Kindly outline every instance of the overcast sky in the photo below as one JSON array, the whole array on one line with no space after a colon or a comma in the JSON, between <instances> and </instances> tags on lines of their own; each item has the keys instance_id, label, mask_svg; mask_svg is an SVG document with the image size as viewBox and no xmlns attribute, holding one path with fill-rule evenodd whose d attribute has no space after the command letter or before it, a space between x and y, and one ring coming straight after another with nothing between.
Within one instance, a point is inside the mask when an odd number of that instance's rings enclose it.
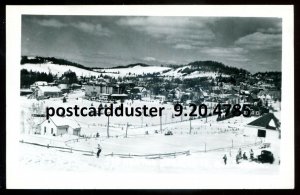
<instances>
[{"instance_id":1,"label":"overcast sky","mask_svg":"<svg viewBox=\"0 0 300 195\"><path fill-rule=\"evenodd\" d=\"M161 64L184 64L198 60L213 60L222 62L227 65L246 69L253 73L260 71L281 71L281 42L282 36L281 23L281 19L277 18L231 18L225 17L221 18L209 17L147 17L91 16L36 16L22 15L22 55L38 56L50 56L62 58L88 66L97 67L109 67L139 62L158 65Z\"/></svg>"}]
</instances>

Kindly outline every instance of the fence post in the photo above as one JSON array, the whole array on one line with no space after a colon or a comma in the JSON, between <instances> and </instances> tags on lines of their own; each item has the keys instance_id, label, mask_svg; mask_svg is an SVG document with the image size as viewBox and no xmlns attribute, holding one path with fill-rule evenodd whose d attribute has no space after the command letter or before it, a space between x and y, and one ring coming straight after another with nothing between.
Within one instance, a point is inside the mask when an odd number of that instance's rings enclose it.
<instances>
[{"instance_id":1,"label":"fence post","mask_svg":"<svg viewBox=\"0 0 300 195\"><path fill-rule=\"evenodd\" d=\"M49 148L49 144L47 144L47 148Z\"/></svg>"}]
</instances>

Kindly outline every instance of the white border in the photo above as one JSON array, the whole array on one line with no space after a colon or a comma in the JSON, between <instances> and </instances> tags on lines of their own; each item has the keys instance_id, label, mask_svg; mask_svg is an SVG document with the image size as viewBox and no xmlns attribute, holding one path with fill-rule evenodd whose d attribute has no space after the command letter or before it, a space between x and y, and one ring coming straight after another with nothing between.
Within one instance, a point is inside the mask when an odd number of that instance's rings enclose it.
<instances>
[{"instance_id":1,"label":"white border","mask_svg":"<svg viewBox=\"0 0 300 195\"><path fill-rule=\"evenodd\" d=\"M224 189L233 188L242 189L246 188L253 189L265 189L294 188L294 46L294 37L293 16L294 10L292 5L279 6L275 5L243 6L239 6L235 5L227 6L218 5L212 6L207 5L203 6L161 6L154 5L150 6L6 6L6 60L6 70L7 85L6 98L7 104L6 108L7 112L6 147L6 164L7 188L81 188L79 189L96 188L162 188L175 189L179 188L214 189ZM17 155L18 138L20 126L20 118L19 111L20 107L19 96L21 43L21 14L56 15L99 15L164 16L224 16L247 17L279 17L283 19L282 48L282 76L283 80L282 87L282 121L281 158L280 172L278 175L266 176L252 176L234 177L223 175L215 176L205 175L198 175L132 174L128 175L116 174L103 175L95 174L54 172L50 170L46 172L25 172L17 163L18 160Z\"/></svg>"}]
</instances>

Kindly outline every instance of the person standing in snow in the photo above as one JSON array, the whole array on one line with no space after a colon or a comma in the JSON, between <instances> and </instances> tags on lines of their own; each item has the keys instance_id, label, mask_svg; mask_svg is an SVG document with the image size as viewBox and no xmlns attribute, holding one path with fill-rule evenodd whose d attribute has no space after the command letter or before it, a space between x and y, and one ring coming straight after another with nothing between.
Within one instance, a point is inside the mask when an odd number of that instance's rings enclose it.
<instances>
[{"instance_id":1,"label":"person standing in snow","mask_svg":"<svg viewBox=\"0 0 300 195\"><path fill-rule=\"evenodd\" d=\"M97 157L98 159L102 150L101 146L99 145L101 144L98 144L97 151Z\"/></svg>"},{"instance_id":2,"label":"person standing in snow","mask_svg":"<svg viewBox=\"0 0 300 195\"><path fill-rule=\"evenodd\" d=\"M252 149L250 151L250 159L253 160L254 158L254 153Z\"/></svg>"},{"instance_id":3,"label":"person standing in snow","mask_svg":"<svg viewBox=\"0 0 300 195\"><path fill-rule=\"evenodd\" d=\"M246 155L246 152L244 152L243 155L243 159L246 160L248 159Z\"/></svg>"},{"instance_id":4,"label":"person standing in snow","mask_svg":"<svg viewBox=\"0 0 300 195\"><path fill-rule=\"evenodd\" d=\"M240 147L238 153L238 154L241 159L242 157L242 151Z\"/></svg>"},{"instance_id":5,"label":"person standing in snow","mask_svg":"<svg viewBox=\"0 0 300 195\"><path fill-rule=\"evenodd\" d=\"M223 158L224 159L224 163L226 166L227 162L227 158L226 153Z\"/></svg>"},{"instance_id":6,"label":"person standing in snow","mask_svg":"<svg viewBox=\"0 0 300 195\"><path fill-rule=\"evenodd\" d=\"M236 163L239 164L239 161L240 157L238 153L236 156Z\"/></svg>"}]
</instances>

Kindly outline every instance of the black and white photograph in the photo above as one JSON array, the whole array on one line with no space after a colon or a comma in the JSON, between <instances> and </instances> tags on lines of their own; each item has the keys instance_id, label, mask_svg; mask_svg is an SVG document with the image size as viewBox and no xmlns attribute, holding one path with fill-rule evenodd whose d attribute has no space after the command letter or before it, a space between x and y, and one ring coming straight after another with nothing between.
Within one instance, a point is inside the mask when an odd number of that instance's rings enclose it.
<instances>
[{"instance_id":1,"label":"black and white photograph","mask_svg":"<svg viewBox=\"0 0 300 195\"><path fill-rule=\"evenodd\" d=\"M183 188L212 189L229 188L256 189L293 188L294 168L293 143L294 139L293 72L293 6L238 6L234 7L220 6L126 6L122 7L114 6L72 6L7 6L7 127L7 184L9 188L93 188L145 188L170 189Z\"/></svg>"}]
</instances>

